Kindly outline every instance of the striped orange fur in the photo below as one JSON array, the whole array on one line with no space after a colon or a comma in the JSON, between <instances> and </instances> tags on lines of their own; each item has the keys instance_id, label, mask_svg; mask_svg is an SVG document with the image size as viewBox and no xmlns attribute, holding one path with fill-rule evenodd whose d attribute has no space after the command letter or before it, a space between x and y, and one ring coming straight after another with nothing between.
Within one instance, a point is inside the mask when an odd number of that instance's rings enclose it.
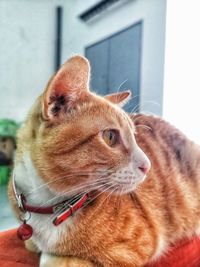
<instances>
[{"instance_id":1,"label":"striped orange fur","mask_svg":"<svg viewBox=\"0 0 200 267\"><path fill-rule=\"evenodd\" d=\"M194 235L200 235L200 148L188 139L179 131L160 118L139 114L128 115L120 108L127 100L131 93L125 92L104 97L99 96L89 91L89 77L90 69L87 60L79 56L75 56L65 63L58 72L50 81L43 95L38 98L31 110L24 125L19 132L15 166L16 181L21 191L26 195L29 202L39 205L45 205L56 202L63 197L69 197L83 191L92 190L96 197L92 202L61 225L57 227L53 226L49 215L37 215L33 214L29 222L33 226L34 234L31 241L43 255L39 266L60 266L71 267L75 266L124 267L141 267L165 254L170 246L184 238L190 238ZM10 182L9 195L17 216L19 213L13 195ZM32 248L29 240L27 247ZM108 132L108 138L104 136Z\"/></svg>"}]
</instances>

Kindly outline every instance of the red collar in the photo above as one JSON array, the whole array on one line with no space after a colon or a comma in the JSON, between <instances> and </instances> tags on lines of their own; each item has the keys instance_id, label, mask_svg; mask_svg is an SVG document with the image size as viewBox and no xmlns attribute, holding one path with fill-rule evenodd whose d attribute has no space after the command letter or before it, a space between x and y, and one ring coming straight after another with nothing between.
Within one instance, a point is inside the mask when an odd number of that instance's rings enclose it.
<instances>
[{"instance_id":1,"label":"red collar","mask_svg":"<svg viewBox=\"0 0 200 267\"><path fill-rule=\"evenodd\" d=\"M13 189L17 202L19 209L24 213L28 212L31 213L31 212L41 214L55 214L55 216L53 219L53 223L56 227L57 226L64 221L69 217L76 211L82 207L86 202L87 201L91 199L91 195L88 193L81 193L71 198L58 203L51 206L41 207L33 206L27 203L27 201L24 195L17 192L16 185L15 176L13 172Z\"/></svg>"}]
</instances>

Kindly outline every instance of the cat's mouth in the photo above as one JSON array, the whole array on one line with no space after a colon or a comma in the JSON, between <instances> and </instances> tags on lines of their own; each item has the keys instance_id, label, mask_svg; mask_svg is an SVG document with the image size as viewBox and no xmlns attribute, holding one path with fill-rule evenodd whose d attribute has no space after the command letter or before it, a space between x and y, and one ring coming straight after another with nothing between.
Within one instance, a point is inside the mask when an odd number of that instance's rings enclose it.
<instances>
[{"instance_id":1,"label":"cat's mouth","mask_svg":"<svg viewBox=\"0 0 200 267\"><path fill-rule=\"evenodd\" d=\"M120 179L118 176L118 179L111 179L108 184L108 182L102 183L103 186L100 188L99 189L100 192L107 192L111 194L124 195L132 192L145 180L146 176L147 175L140 177L131 177L127 176L126 178Z\"/></svg>"},{"instance_id":2,"label":"cat's mouth","mask_svg":"<svg viewBox=\"0 0 200 267\"><path fill-rule=\"evenodd\" d=\"M141 180L137 180L139 181L129 182L121 182L119 185L118 183L118 187L116 191L115 190L115 194L121 194L119 195L126 194L133 192L142 182Z\"/></svg>"}]
</instances>

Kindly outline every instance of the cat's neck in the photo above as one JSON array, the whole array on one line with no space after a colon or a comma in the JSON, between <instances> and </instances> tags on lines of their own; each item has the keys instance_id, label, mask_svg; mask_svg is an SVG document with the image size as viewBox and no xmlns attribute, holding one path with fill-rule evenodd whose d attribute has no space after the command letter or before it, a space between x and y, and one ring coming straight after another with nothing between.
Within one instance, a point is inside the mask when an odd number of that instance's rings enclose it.
<instances>
[{"instance_id":1,"label":"cat's neck","mask_svg":"<svg viewBox=\"0 0 200 267\"><path fill-rule=\"evenodd\" d=\"M60 197L55 193L49 190L49 188L47 184L39 177L31 159L29 153L24 153L20 161L16 162L14 172L16 184L17 189L19 192L24 194L28 202L34 205L42 205L46 206L51 205L63 200L64 197Z\"/></svg>"}]
</instances>

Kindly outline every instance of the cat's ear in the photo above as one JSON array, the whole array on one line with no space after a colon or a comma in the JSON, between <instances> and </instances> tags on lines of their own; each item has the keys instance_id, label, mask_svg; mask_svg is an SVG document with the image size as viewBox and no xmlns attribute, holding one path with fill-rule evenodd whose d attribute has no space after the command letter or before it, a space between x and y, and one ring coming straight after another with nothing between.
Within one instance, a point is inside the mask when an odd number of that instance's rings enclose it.
<instances>
[{"instance_id":1,"label":"cat's ear","mask_svg":"<svg viewBox=\"0 0 200 267\"><path fill-rule=\"evenodd\" d=\"M117 106L123 107L130 99L131 95L131 91L129 89L128 91L120 92L108 95L105 96L105 98L114 104L119 105Z\"/></svg>"},{"instance_id":2,"label":"cat's ear","mask_svg":"<svg viewBox=\"0 0 200 267\"><path fill-rule=\"evenodd\" d=\"M54 76L49 82L46 90L43 95L43 118L47 120L55 119L60 118L62 114L66 113L69 109L75 106L78 101L84 96L89 89L90 67L88 60L86 58L79 56L74 56L64 63L58 71Z\"/></svg>"}]
</instances>

